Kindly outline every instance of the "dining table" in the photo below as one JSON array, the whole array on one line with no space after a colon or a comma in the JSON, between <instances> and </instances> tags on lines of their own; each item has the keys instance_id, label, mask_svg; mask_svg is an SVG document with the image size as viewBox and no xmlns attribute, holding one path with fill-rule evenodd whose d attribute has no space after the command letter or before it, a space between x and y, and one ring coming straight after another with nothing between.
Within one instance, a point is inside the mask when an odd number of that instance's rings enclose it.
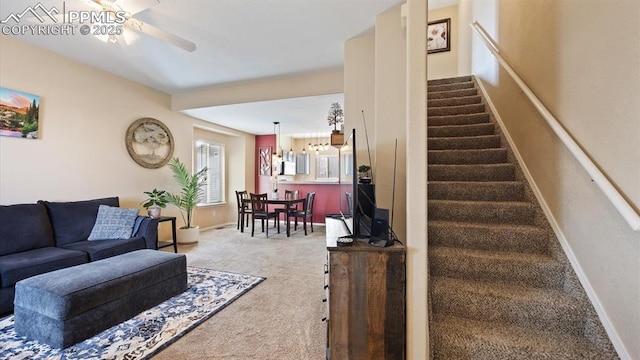
<instances>
[{"instance_id":1,"label":"dining table","mask_svg":"<svg viewBox=\"0 0 640 360\"><path fill-rule=\"evenodd\" d=\"M287 199L283 198L268 198L267 202L267 206L272 205L284 206L282 207L285 211L285 214L289 214L290 210L294 208L296 204L302 204L303 210L306 202L306 198ZM290 237L291 232L290 231L290 217L286 215L286 231L287 237ZM251 199L243 199L243 204L251 205Z\"/></svg>"}]
</instances>

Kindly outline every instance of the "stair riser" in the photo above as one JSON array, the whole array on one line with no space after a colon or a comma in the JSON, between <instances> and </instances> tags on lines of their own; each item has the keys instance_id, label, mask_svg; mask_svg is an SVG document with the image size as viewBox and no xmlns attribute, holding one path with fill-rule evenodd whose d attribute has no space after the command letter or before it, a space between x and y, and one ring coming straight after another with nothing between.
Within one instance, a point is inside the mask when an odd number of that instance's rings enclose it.
<instances>
[{"instance_id":1,"label":"stair riser","mask_svg":"<svg viewBox=\"0 0 640 360\"><path fill-rule=\"evenodd\" d=\"M434 116L428 117L428 126L435 126L458 125L464 125L473 124L486 123L490 122L490 117L488 113L484 113L480 114L473 114L450 116Z\"/></svg>"},{"instance_id":2,"label":"stair riser","mask_svg":"<svg viewBox=\"0 0 640 360\"><path fill-rule=\"evenodd\" d=\"M474 183L457 182L434 182L429 182L428 189L428 198L432 200L452 200L475 201L525 201L524 190L524 184L515 182L494 183L472 182Z\"/></svg>"},{"instance_id":3,"label":"stair riser","mask_svg":"<svg viewBox=\"0 0 640 360\"><path fill-rule=\"evenodd\" d=\"M447 137L474 136L490 135L494 135L495 131L495 126L490 123L485 124L462 125L450 126L428 126L428 138Z\"/></svg>"},{"instance_id":4,"label":"stair riser","mask_svg":"<svg viewBox=\"0 0 640 360\"><path fill-rule=\"evenodd\" d=\"M501 138L497 135L490 136L467 137L457 138L453 137L449 138L430 138L428 141L428 150L453 150L476 149L497 148L501 148Z\"/></svg>"},{"instance_id":5,"label":"stair riser","mask_svg":"<svg viewBox=\"0 0 640 360\"><path fill-rule=\"evenodd\" d=\"M466 89L457 90L453 91L433 92L428 90L428 100L440 99L453 98L470 96L474 96L478 94L477 89L473 88L468 88Z\"/></svg>"},{"instance_id":6,"label":"stair riser","mask_svg":"<svg viewBox=\"0 0 640 360\"><path fill-rule=\"evenodd\" d=\"M460 82L447 84L428 86L428 92L434 93L435 92L445 92L458 90L465 89L474 88L475 84L471 81L467 82Z\"/></svg>"},{"instance_id":7,"label":"stair riser","mask_svg":"<svg viewBox=\"0 0 640 360\"><path fill-rule=\"evenodd\" d=\"M558 262L548 261L531 262L511 259L487 258L469 255L462 252L452 254L439 252L430 246L429 258L431 275L470 280L482 281L515 285L530 286L534 287L561 290L564 274L562 266Z\"/></svg>"},{"instance_id":8,"label":"stair riser","mask_svg":"<svg viewBox=\"0 0 640 360\"><path fill-rule=\"evenodd\" d=\"M531 204L523 203L519 203L463 202L454 202L438 200L433 200L429 202L428 211L428 216L429 220L455 221L477 223L508 224L521 224L534 225L535 209Z\"/></svg>"},{"instance_id":9,"label":"stair riser","mask_svg":"<svg viewBox=\"0 0 640 360\"><path fill-rule=\"evenodd\" d=\"M450 107L446 107L428 108L428 116L442 116L453 115L468 114L483 113L485 110L485 106L482 104L473 104L471 105L456 106Z\"/></svg>"},{"instance_id":10,"label":"stair riser","mask_svg":"<svg viewBox=\"0 0 640 360\"><path fill-rule=\"evenodd\" d=\"M458 223L454 224L430 223L428 226L428 239L430 246L443 246L492 251L502 251L506 252L511 251L524 253L543 254L547 252L547 238L545 233L541 229L535 228L497 228L468 226L463 223Z\"/></svg>"},{"instance_id":11,"label":"stair riser","mask_svg":"<svg viewBox=\"0 0 640 360\"><path fill-rule=\"evenodd\" d=\"M515 169L513 165L509 164L495 164L493 165L428 165L428 180L431 181L515 181Z\"/></svg>"},{"instance_id":12,"label":"stair riser","mask_svg":"<svg viewBox=\"0 0 640 360\"><path fill-rule=\"evenodd\" d=\"M501 322L524 327L581 336L584 322L581 316L581 309L577 306L572 306L561 302L555 307L550 307L548 302L535 302L525 298L519 299L499 297L489 292L480 294L459 289L452 291L447 288L441 288L436 284L432 289L432 305L434 313L445 315L457 316L475 320L491 322Z\"/></svg>"},{"instance_id":13,"label":"stair riser","mask_svg":"<svg viewBox=\"0 0 640 360\"><path fill-rule=\"evenodd\" d=\"M447 106L457 106L475 104L481 104L481 96L467 96L465 97L449 98L428 100L428 108L440 107Z\"/></svg>"}]
</instances>

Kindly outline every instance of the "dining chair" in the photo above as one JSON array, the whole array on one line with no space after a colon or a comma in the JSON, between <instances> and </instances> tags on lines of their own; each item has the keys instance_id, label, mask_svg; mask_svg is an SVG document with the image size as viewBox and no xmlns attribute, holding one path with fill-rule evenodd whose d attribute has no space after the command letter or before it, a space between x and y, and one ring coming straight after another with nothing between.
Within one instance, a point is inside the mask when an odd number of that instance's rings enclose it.
<instances>
[{"instance_id":1,"label":"dining chair","mask_svg":"<svg viewBox=\"0 0 640 360\"><path fill-rule=\"evenodd\" d=\"M300 211L299 207L298 209L298 205L296 202L296 204L289 208L289 212L287 215L286 210L287 212L286 208L279 208L275 209L275 210L278 215L278 221L280 221L280 214L285 213L284 221L285 220L286 221L288 217L292 217L294 213ZM299 190L285 190L285 200L291 200L298 199L299 195Z\"/></svg>"},{"instance_id":2,"label":"dining chair","mask_svg":"<svg viewBox=\"0 0 640 360\"><path fill-rule=\"evenodd\" d=\"M313 232L313 206L315 198L316 192L309 192L306 197L306 201L304 202L302 211L298 211L293 214L295 218L294 230L297 230L298 218L302 218L303 222L303 226L306 237L307 233L307 219L310 219L311 232Z\"/></svg>"},{"instance_id":3,"label":"dining chair","mask_svg":"<svg viewBox=\"0 0 640 360\"><path fill-rule=\"evenodd\" d=\"M249 218L252 212L250 205L244 200L248 199L248 194L246 190L242 191L235 191L236 195L238 216L237 223L237 229L244 233L244 227L248 226Z\"/></svg>"},{"instance_id":4,"label":"dining chair","mask_svg":"<svg viewBox=\"0 0 640 360\"><path fill-rule=\"evenodd\" d=\"M251 193L250 195L252 210L251 214L252 222L252 229L251 236L254 237L255 221L256 219L260 219L262 223L262 231L265 232L265 219L267 223L266 230L266 236L268 239L268 219L273 218L275 223L277 219L277 213L274 211L269 213L268 206L268 199L266 193L262 194L257 194Z\"/></svg>"}]
</instances>

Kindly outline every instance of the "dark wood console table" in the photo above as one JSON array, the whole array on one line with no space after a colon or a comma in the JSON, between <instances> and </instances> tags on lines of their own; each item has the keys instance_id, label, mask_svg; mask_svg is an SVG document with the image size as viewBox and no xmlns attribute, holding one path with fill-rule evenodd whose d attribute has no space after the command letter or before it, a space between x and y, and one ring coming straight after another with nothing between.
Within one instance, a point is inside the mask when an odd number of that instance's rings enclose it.
<instances>
[{"instance_id":1,"label":"dark wood console table","mask_svg":"<svg viewBox=\"0 0 640 360\"><path fill-rule=\"evenodd\" d=\"M158 224L162 222L171 221L172 231L172 242L162 241L157 240L157 249L168 247L173 245L174 249L174 253L178 253L177 246L176 221L176 217L165 216L161 216L158 220Z\"/></svg>"},{"instance_id":2,"label":"dark wood console table","mask_svg":"<svg viewBox=\"0 0 640 360\"><path fill-rule=\"evenodd\" d=\"M328 283L324 287L328 288L327 345L327 358L332 360L353 359L405 359L405 247L398 243L388 247L377 247L355 240L352 246L340 247L328 245Z\"/></svg>"}]
</instances>

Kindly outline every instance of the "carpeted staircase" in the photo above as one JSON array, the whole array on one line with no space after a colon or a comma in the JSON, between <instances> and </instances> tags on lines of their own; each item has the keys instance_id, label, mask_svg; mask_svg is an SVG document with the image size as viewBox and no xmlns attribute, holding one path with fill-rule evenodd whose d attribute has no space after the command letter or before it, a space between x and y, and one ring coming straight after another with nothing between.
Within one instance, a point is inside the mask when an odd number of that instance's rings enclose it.
<instances>
[{"instance_id":1,"label":"carpeted staircase","mask_svg":"<svg viewBox=\"0 0 640 360\"><path fill-rule=\"evenodd\" d=\"M431 354L434 359L614 359L618 358L582 288L576 278L501 134L472 77L428 81L428 190Z\"/></svg>"}]
</instances>

